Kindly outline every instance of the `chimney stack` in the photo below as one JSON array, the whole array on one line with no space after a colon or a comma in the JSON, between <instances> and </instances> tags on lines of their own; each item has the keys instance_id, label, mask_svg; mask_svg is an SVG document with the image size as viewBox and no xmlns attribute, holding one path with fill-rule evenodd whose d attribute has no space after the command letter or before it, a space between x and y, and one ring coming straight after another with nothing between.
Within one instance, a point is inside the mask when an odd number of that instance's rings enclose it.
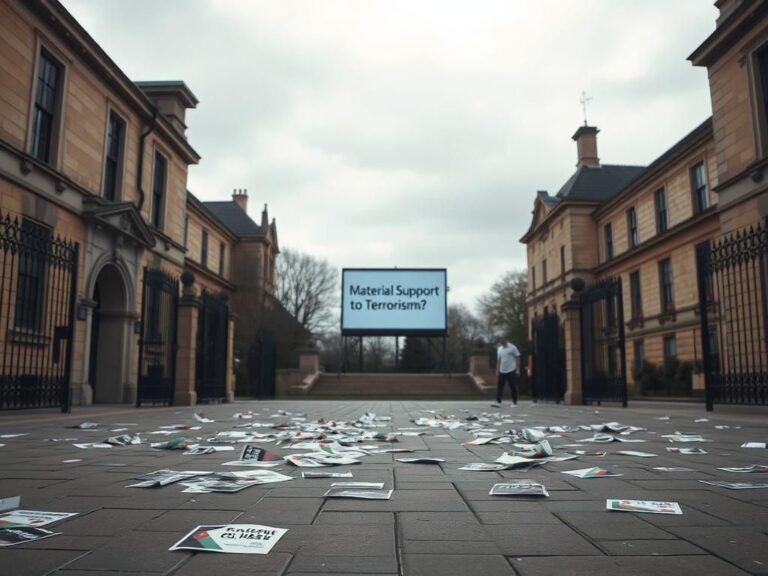
<instances>
[{"instance_id":1,"label":"chimney stack","mask_svg":"<svg viewBox=\"0 0 768 576\"><path fill-rule=\"evenodd\" d=\"M584 125L579 128L571 138L577 143L577 169L583 165L590 166L600 166L599 158L597 152L597 135L599 130L595 127Z\"/></svg>"},{"instance_id":2,"label":"chimney stack","mask_svg":"<svg viewBox=\"0 0 768 576\"><path fill-rule=\"evenodd\" d=\"M247 212L247 204L248 200L247 189L233 189L232 198L244 212Z\"/></svg>"}]
</instances>

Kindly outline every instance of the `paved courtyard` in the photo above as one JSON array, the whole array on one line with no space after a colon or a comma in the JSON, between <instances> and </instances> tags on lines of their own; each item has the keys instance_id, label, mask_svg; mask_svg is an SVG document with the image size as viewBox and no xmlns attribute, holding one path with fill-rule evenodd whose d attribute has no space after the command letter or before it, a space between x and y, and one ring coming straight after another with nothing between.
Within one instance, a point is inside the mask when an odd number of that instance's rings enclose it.
<instances>
[{"instance_id":1,"label":"paved courtyard","mask_svg":"<svg viewBox=\"0 0 768 576\"><path fill-rule=\"evenodd\" d=\"M147 434L166 424L195 424L193 408L135 409L123 406L74 409L73 414L0 413L0 434L27 434L0 439L0 498L20 496L22 509L75 512L79 515L48 527L61 535L0 550L0 574L10 576L154 575L199 576L346 574L585 576L621 574L663 576L768 574L768 489L733 490L702 484L697 480L768 481L768 473L739 474L720 471L715 467L768 464L767 450L740 448L743 441L768 441L767 411L722 407L707 415L701 405L636 403L630 407L571 407L523 402L517 407L491 408L486 402L372 401L290 401L246 402L196 408L216 422L200 424L201 431L180 430L175 435L207 437L246 422L283 422L300 412L313 419L354 421L367 410L390 418L382 432L414 427L412 419L439 414L460 417L492 415L485 427L502 431L525 426L580 426L614 421L648 429L631 435L647 442L634 444L584 444L583 449L608 451L605 457L581 456L576 460L546 464L528 471L478 472L457 470L469 462L494 462L510 445L461 446L474 437L464 429L427 428L422 436L399 436L393 447L414 449L414 454L380 454L363 457L361 465L314 469L352 472L356 481L380 481L394 490L390 501L323 498L333 479L301 479L301 469L285 464L272 469L294 477L293 481L250 487L236 493L189 494L178 484L153 489L126 488L138 476L158 469L191 470L222 470L221 463L235 458L233 451L194 456L175 451L151 449L148 444L102 449L78 449L73 440L54 442L49 439L77 438L78 442L99 442L121 427L141 434L145 442L167 438ZM289 530L267 556L167 551L170 546L199 524L257 523ZM605 511L605 498L676 501L682 506L683 515L661 515ZM491 486L504 479L529 478L543 482L551 497L538 499L488 496ZM622 477L585 479L564 475L560 471L597 466L621 472ZM593 435L580 430L548 438L557 455L567 450L559 447ZM661 435L676 432L701 434L713 443L673 443ZM399 463L394 459L406 456L430 456L446 459L439 465ZM683 455L666 451L667 446L704 447L707 455ZM86 420L101 424L97 432L67 428ZM620 450L638 450L658 455L644 458L615 454ZM653 467L688 467L693 472L663 472ZM233 413L253 411L253 420L235 420ZM264 443L264 447L286 454L300 452Z\"/></svg>"}]
</instances>

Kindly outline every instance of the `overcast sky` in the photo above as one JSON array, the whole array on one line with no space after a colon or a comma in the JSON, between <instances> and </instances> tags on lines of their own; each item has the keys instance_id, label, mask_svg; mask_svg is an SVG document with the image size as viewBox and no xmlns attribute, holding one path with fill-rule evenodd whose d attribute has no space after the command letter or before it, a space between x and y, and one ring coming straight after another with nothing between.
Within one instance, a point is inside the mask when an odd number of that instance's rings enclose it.
<instances>
[{"instance_id":1,"label":"overcast sky","mask_svg":"<svg viewBox=\"0 0 768 576\"><path fill-rule=\"evenodd\" d=\"M648 164L711 114L706 70L692 67L686 58L712 31L717 13L712 0L514 0L476 2L443 0L63 0L69 10L132 80L184 80L201 102L187 116L189 139L203 160L189 171L189 190L204 200L228 200L233 188L248 188L250 216L258 220L264 202L276 219L280 244L325 258L338 267L447 267L451 301L470 305L506 270L525 268L525 249L518 241L529 225L536 190L556 191L575 169L576 151L571 135L582 122L581 90L594 97L588 108L589 123L599 127L598 152L604 164Z\"/></svg>"}]
</instances>

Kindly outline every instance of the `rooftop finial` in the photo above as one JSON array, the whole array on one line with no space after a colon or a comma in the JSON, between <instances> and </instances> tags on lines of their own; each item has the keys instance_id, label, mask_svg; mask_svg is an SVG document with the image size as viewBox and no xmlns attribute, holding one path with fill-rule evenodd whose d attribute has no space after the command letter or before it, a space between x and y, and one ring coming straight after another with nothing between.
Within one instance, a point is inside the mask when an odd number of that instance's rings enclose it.
<instances>
[{"instance_id":1,"label":"rooftop finial","mask_svg":"<svg viewBox=\"0 0 768 576\"><path fill-rule=\"evenodd\" d=\"M584 126L588 126L587 117L587 106L589 102L593 99L591 96L588 97L585 91L582 89L580 101L582 105L584 120Z\"/></svg>"}]
</instances>

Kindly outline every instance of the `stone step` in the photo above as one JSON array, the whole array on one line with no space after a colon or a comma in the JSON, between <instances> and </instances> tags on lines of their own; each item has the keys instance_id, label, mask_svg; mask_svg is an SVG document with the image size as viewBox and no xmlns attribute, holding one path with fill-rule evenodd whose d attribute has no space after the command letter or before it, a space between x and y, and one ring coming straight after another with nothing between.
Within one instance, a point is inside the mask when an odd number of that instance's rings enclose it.
<instances>
[{"instance_id":1,"label":"stone step","mask_svg":"<svg viewBox=\"0 0 768 576\"><path fill-rule=\"evenodd\" d=\"M310 397L340 396L347 397L362 396L369 397L373 396L382 397L483 397L477 389L468 375L464 374L449 375L437 374L344 374L339 377L335 374L322 374L310 393Z\"/></svg>"}]
</instances>

